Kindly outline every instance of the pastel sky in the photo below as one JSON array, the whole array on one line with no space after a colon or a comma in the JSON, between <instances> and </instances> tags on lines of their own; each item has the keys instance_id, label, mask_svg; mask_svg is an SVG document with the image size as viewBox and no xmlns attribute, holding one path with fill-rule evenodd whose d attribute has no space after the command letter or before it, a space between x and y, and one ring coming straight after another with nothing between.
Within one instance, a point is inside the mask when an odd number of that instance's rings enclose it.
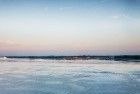
<instances>
[{"instance_id":1,"label":"pastel sky","mask_svg":"<svg viewBox=\"0 0 140 94\"><path fill-rule=\"evenodd\" d=\"M0 55L4 56L5 55L115 55L132 54L140 54L140 0L0 0Z\"/></svg>"}]
</instances>

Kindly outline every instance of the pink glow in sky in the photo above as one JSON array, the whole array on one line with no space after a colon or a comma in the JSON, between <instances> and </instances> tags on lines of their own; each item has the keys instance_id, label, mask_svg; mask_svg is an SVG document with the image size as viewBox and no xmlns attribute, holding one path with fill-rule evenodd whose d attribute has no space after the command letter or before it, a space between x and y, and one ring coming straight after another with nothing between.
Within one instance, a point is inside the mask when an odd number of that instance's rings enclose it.
<instances>
[{"instance_id":1,"label":"pink glow in sky","mask_svg":"<svg viewBox=\"0 0 140 94\"><path fill-rule=\"evenodd\" d=\"M57 1L49 1L39 0L34 2L32 1L11 1L4 2L6 1L0 1L0 55L106 55L111 54L109 55L120 54L140 54L140 15L139 11L140 7L140 2L136 2L120 1L112 1L107 0L103 2L99 1L90 1L86 2L86 0L81 2L77 1L65 1L61 2Z\"/></svg>"}]
</instances>

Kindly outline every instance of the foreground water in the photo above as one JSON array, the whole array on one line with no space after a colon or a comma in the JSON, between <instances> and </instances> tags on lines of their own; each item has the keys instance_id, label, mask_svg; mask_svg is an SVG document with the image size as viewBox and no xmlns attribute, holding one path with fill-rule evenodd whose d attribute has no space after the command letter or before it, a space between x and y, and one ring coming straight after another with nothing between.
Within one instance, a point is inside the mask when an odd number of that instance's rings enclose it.
<instances>
[{"instance_id":1,"label":"foreground water","mask_svg":"<svg viewBox=\"0 0 140 94\"><path fill-rule=\"evenodd\" d=\"M4 60L0 60L0 94L140 94L140 62L134 62L116 61L94 60L42 60L14 59L2 59Z\"/></svg>"}]
</instances>

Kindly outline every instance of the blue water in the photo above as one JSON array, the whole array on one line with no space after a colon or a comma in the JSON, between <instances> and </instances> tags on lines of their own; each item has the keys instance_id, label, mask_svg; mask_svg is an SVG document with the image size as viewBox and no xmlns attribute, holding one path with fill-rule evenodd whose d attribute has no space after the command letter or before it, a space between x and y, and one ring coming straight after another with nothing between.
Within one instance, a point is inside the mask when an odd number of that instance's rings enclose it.
<instances>
[{"instance_id":1,"label":"blue water","mask_svg":"<svg viewBox=\"0 0 140 94\"><path fill-rule=\"evenodd\" d=\"M129 63L122 61L116 61L94 60L37 60L15 59L3 59L5 60L0 60L0 94L140 94L140 63L138 62L129 62Z\"/></svg>"}]
</instances>

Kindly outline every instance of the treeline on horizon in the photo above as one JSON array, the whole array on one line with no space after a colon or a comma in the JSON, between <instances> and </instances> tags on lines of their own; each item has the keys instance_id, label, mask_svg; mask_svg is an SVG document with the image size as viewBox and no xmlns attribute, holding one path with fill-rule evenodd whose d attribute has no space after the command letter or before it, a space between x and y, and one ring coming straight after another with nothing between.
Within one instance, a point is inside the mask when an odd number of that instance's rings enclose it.
<instances>
[{"instance_id":1,"label":"treeline on horizon","mask_svg":"<svg viewBox=\"0 0 140 94\"><path fill-rule=\"evenodd\" d=\"M21 58L36 59L49 59L64 60L88 60L92 59L107 60L113 60L117 61L122 60L126 61L129 60L140 60L140 55L125 55L111 56L95 56L84 55L80 56L5 56L8 58Z\"/></svg>"}]
</instances>

